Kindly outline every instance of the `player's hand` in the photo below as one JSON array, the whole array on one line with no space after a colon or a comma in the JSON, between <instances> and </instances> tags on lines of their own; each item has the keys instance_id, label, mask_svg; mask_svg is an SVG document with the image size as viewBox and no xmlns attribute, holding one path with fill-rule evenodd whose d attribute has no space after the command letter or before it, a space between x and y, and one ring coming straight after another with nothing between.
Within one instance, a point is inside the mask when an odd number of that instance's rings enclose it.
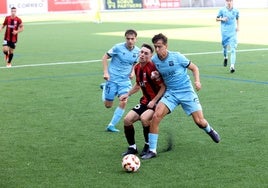
<instances>
[{"instance_id":1,"label":"player's hand","mask_svg":"<svg viewBox=\"0 0 268 188\"><path fill-rule=\"evenodd\" d=\"M13 30L12 34L15 35L19 32L17 30Z\"/></svg>"},{"instance_id":2,"label":"player's hand","mask_svg":"<svg viewBox=\"0 0 268 188\"><path fill-rule=\"evenodd\" d=\"M147 106L149 109L153 109L155 107L156 103L154 101L150 101Z\"/></svg>"},{"instance_id":3,"label":"player's hand","mask_svg":"<svg viewBox=\"0 0 268 188\"><path fill-rule=\"evenodd\" d=\"M222 17L221 21L222 20L224 22L228 21L228 17Z\"/></svg>"},{"instance_id":4,"label":"player's hand","mask_svg":"<svg viewBox=\"0 0 268 188\"><path fill-rule=\"evenodd\" d=\"M120 96L119 99L120 101L124 101L128 99L129 95L128 94L124 94Z\"/></svg>"},{"instance_id":5,"label":"player's hand","mask_svg":"<svg viewBox=\"0 0 268 188\"><path fill-rule=\"evenodd\" d=\"M151 74L151 79L158 79L160 76L159 72L157 71L152 71Z\"/></svg>"},{"instance_id":6,"label":"player's hand","mask_svg":"<svg viewBox=\"0 0 268 188\"><path fill-rule=\"evenodd\" d=\"M131 79L133 79L135 75L134 71L133 73L132 71L129 77Z\"/></svg>"},{"instance_id":7,"label":"player's hand","mask_svg":"<svg viewBox=\"0 0 268 188\"><path fill-rule=\"evenodd\" d=\"M195 87L198 92L201 88L202 87L200 82L195 82Z\"/></svg>"},{"instance_id":8,"label":"player's hand","mask_svg":"<svg viewBox=\"0 0 268 188\"><path fill-rule=\"evenodd\" d=\"M110 77L108 73L104 73L103 78L108 81Z\"/></svg>"}]
</instances>

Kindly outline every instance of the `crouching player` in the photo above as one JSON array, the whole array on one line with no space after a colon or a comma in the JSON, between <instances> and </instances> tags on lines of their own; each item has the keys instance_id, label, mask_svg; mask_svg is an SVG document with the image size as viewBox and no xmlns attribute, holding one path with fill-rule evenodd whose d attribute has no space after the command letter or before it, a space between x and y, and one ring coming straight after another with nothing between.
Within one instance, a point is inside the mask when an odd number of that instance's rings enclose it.
<instances>
[{"instance_id":1,"label":"crouching player","mask_svg":"<svg viewBox=\"0 0 268 188\"><path fill-rule=\"evenodd\" d=\"M128 154L137 154L138 150L135 141L135 130L133 125L136 121L140 120L143 127L143 133L145 141L144 147L140 155L141 156L145 155L148 151L149 147L148 139L149 129L149 122L151 121L154 111L156 105L165 91L165 86L161 77L156 79L152 77L152 72L156 71L155 65L151 62L151 58L153 54L153 47L147 44L143 44L140 51L139 56L139 62L134 69L136 77L136 83L128 93L120 97L120 100L126 100L128 97L137 92L141 89L143 95L140 99L140 103L135 106L132 110L128 112L124 119L124 130L126 139L129 145L127 151L122 154L124 156Z\"/></svg>"}]
</instances>

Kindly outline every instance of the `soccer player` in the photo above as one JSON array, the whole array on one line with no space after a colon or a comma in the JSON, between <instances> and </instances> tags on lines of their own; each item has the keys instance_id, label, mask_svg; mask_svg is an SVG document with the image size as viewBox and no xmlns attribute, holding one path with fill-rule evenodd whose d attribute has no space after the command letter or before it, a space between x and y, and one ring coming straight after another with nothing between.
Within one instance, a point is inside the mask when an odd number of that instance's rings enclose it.
<instances>
[{"instance_id":1,"label":"soccer player","mask_svg":"<svg viewBox=\"0 0 268 188\"><path fill-rule=\"evenodd\" d=\"M137 31L130 29L125 32L125 38L126 42L117 44L112 47L107 53L105 53L102 59L104 75L103 76L107 83L101 85L103 89L102 97L106 108L110 108L112 107L115 96L119 97L124 94L128 93L132 86L130 79L134 76L133 67L137 62L139 52L139 48L135 45L137 38ZM107 131L112 132L120 132L115 126L120 120L124 113L127 102L127 98L126 100L119 100L119 106L115 110L112 118L106 129ZM111 60L108 67L108 61L111 57Z\"/></svg>"},{"instance_id":2,"label":"soccer player","mask_svg":"<svg viewBox=\"0 0 268 188\"><path fill-rule=\"evenodd\" d=\"M103 22L101 20L101 2L103 1L99 0L91 0L90 3L91 8L92 12L93 22L95 23L99 23Z\"/></svg>"},{"instance_id":3,"label":"soccer player","mask_svg":"<svg viewBox=\"0 0 268 188\"><path fill-rule=\"evenodd\" d=\"M13 7L11 9L11 14L10 16L6 16L4 22L0 28L0 31L6 27L3 44L3 52L5 55L6 66L11 68L11 64L13 57L14 52L18 38L18 33L22 32L24 28L22 21L19 17L16 16L16 9L17 8Z\"/></svg>"},{"instance_id":4,"label":"soccer player","mask_svg":"<svg viewBox=\"0 0 268 188\"><path fill-rule=\"evenodd\" d=\"M226 67L227 66L228 58L228 46L230 47L231 55L231 59L230 64L231 62L230 68L230 72L233 73L235 72L236 55L237 41L237 31L239 31L239 12L237 9L233 8L233 0L226 0L226 6L220 9L217 16L216 21L220 21L221 23L221 29L222 41L223 51L224 61L223 65Z\"/></svg>"},{"instance_id":5,"label":"soccer player","mask_svg":"<svg viewBox=\"0 0 268 188\"><path fill-rule=\"evenodd\" d=\"M143 127L143 133L145 141L144 147L140 155L141 156L145 155L148 151L149 147L148 139L149 129L149 122L151 121L154 111L156 105L158 101L159 101L165 90L165 86L161 77L159 79L155 79L151 78L152 72L156 71L155 65L151 62L151 58L153 54L153 47L147 44L143 44L139 56L139 63L135 66L134 70L136 78L136 83L128 93L121 96L119 100L124 100L130 96L137 92L141 89L143 95L140 99L140 103L135 106L132 110L128 112L124 119L124 130L126 139L129 145L127 151L122 154L124 156L128 154L137 154L138 152L137 147L135 143L135 130L133 125L136 121L140 120Z\"/></svg>"},{"instance_id":6,"label":"soccer player","mask_svg":"<svg viewBox=\"0 0 268 188\"><path fill-rule=\"evenodd\" d=\"M169 113L173 111L177 106L181 105L183 109L187 115L191 115L195 123L198 127L202 129L211 137L214 142L218 143L220 140L218 133L212 128L204 117L202 112L202 108L197 95L193 87L189 76L187 73L187 69L192 71L194 79L194 84L197 91L201 89L201 85L199 75L199 71L198 67L184 56L178 52L168 51L167 47L168 45L168 40L166 36L161 33L156 35L152 39L156 53L152 58L153 63L155 64L158 71L154 74L160 73L163 79L166 86L166 90L163 96L157 105L150 125L149 142L149 151L146 155L142 156L142 159L149 159L157 156L157 150L158 133L160 121Z\"/></svg>"}]
</instances>

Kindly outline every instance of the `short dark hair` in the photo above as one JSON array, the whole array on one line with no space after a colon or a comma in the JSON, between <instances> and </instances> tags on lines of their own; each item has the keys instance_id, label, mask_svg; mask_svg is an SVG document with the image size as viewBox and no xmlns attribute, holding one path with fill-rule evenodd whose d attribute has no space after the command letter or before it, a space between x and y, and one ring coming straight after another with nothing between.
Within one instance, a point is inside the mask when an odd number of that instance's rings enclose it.
<instances>
[{"instance_id":1,"label":"short dark hair","mask_svg":"<svg viewBox=\"0 0 268 188\"><path fill-rule=\"evenodd\" d=\"M162 43L166 45L168 41L167 37L161 33L160 33L156 35L152 38L152 42L153 44L160 40L161 40L164 42Z\"/></svg>"},{"instance_id":2,"label":"short dark hair","mask_svg":"<svg viewBox=\"0 0 268 188\"><path fill-rule=\"evenodd\" d=\"M130 34L131 35L135 35L136 38L137 36L137 32L136 31L132 29L128 29L127 31L126 29L125 36Z\"/></svg>"},{"instance_id":3,"label":"short dark hair","mask_svg":"<svg viewBox=\"0 0 268 188\"><path fill-rule=\"evenodd\" d=\"M152 54L154 51L154 50L152 46L148 44L144 43L144 45L143 43L141 47L144 47L150 50Z\"/></svg>"},{"instance_id":4,"label":"short dark hair","mask_svg":"<svg viewBox=\"0 0 268 188\"><path fill-rule=\"evenodd\" d=\"M16 7L12 7L11 10L14 9L16 9Z\"/></svg>"}]
</instances>

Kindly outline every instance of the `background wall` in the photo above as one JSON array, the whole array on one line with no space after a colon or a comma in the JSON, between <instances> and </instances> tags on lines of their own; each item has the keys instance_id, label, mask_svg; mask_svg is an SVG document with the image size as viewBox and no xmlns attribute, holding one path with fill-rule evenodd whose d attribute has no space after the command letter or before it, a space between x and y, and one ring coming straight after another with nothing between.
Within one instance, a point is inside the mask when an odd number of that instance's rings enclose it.
<instances>
[{"instance_id":1,"label":"background wall","mask_svg":"<svg viewBox=\"0 0 268 188\"><path fill-rule=\"evenodd\" d=\"M168 8L205 7L219 7L224 6L226 0L0 0L0 14L10 14L10 8L14 6L18 8L18 14L37 14L51 12L77 11L88 11L94 9L94 5L97 1L101 5L99 9L103 11L106 10L131 9L155 9ZM268 0L259 0L255 1L249 0L234 0L235 7L240 8L268 8Z\"/></svg>"}]
</instances>

